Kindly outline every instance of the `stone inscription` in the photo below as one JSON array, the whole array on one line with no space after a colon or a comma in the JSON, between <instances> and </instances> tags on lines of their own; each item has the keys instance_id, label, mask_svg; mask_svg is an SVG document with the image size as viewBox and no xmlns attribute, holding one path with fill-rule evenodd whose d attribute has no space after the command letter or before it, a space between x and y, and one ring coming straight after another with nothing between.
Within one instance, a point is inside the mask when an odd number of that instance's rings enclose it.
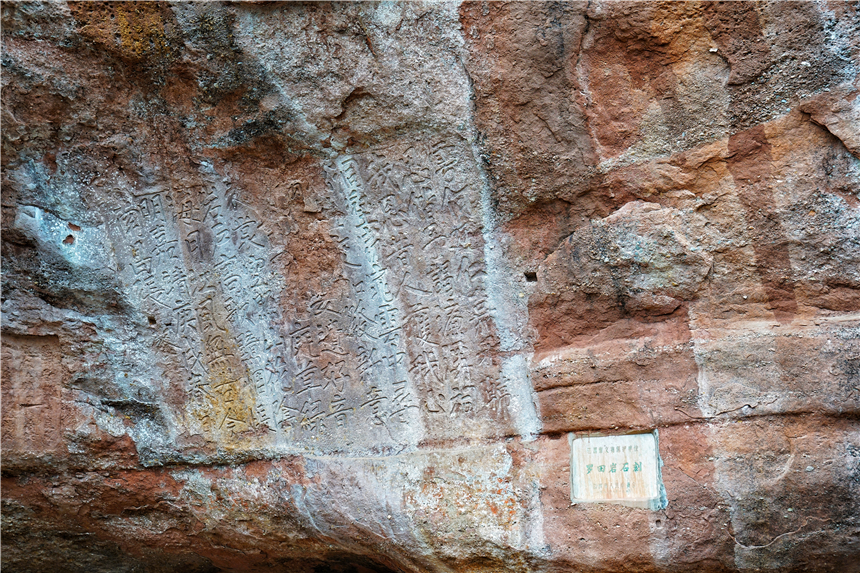
<instances>
[{"instance_id":1,"label":"stone inscription","mask_svg":"<svg viewBox=\"0 0 860 573\"><path fill-rule=\"evenodd\" d=\"M344 215L335 228L337 240L346 254L345 271L351 286L352 315L359 319L361 344L375 359L361 377L379 381L388 414L398 421L418 414L423 428L433 428L434 434L458 436L483 432L494 424L490 420L505 420L511 397L501 380L500 364L489 351L497 346L497 335L486 292L479 187L468 147L441 141L415 142L357 156L339 156L326 167L328 182Z\"/></svg>"},{"instance_id":2,"label":"stone inscription","mask_svg":"<svg viewBox=\"0 0 860 573\"><path fill-rule=\"evenodd\" d=\"M328 166L330 193L340 212L335 228L340 231L333 237L343 256L343 275L339 288L313 294L305 308L290 309L289 330L290 352L295 364L295 372L281 407L282 426L293 438L328 441L337 440L341 446L349 446L362 438L372 440L376 446L408 443L416 437L418 403L415 399L408 379L399 309L389 287L378 250L379 238L368 224L365 201L365 187L356 159L343 155Z\"/></svg>"},{"instance_id":3,"label":"stone inscription","mask_svg":"<svg viewBox=\"0 0 860 573\"><path fill-rule=\"evenodd\" d=\"M12 336L3 334L2 339L2 446L5 454L11 452L33 454L62 453L63 429L69 427L73 420L62 399L62 370L59 341L56 337Z\"/></svg>"},{"instance_id":4,"label":"stone inscription","mask_svg":"<svg viewBox=\"0 0 860 573\"><path fill-rule=\"evenodd\" d=\"M222 177L211 163L202 161L195 178L182 185L119 189L111 201L100 201L112 267L147 336L136 353L127 353L113 365L122 380L152 381L154 392L172 387L171 396L184 396L172 418L177 434L202 437L206 441L251 447L266 444L285 451L361 449L384 450L416 444L429 432L439 438L487 435L510 423L511 395L502 374L495 320L487 293L479 174L469 146L461 141L408 141L357 155L337 155L324 163L326 208L314 207L327 225L342 268L323 289L290 294L273 261L282 255L292 236L275 239L263 218L243 197L241 182ZM310 192L305 181L292 181L293 195Z\"/></svg>"},{"instance_id":5,"label":"stone inscription","mask_svg":"<svg viewBox=\"0 0 860 573\"><path fill-rule=\"evenodd\" d=\"M570 434L571 454L571 503L590 502L618 503L639 507L659 508L663 506L664 497L661 483L657 441L654 433L630 435L591 437L575 437Z\"/></svg>"},{"instance_id":6,"label":"stone inscription","mask_svg":"<svg viewBox=\"0 0 860 573\"><path fill-rule=\"evenodd\" d=\"M133 190L105 218L107 232L116 253L119 279L126 285L126 295L153 325L155 348L165 357L167 374L176 377L185 388L187 401L181 420L187 431L215 441L249 431L278 432L277 412L283 395L281 380L285 378L286 350L277 327L281 321L271 293L279 281L268 269L269 244L257 216L237 199L236 192L215 176L211 166L204 164L201 184L178 188L153 187ZM117 364L119 371L134 374L141 366L137 360Z\"/></svg>"}]
</instances>

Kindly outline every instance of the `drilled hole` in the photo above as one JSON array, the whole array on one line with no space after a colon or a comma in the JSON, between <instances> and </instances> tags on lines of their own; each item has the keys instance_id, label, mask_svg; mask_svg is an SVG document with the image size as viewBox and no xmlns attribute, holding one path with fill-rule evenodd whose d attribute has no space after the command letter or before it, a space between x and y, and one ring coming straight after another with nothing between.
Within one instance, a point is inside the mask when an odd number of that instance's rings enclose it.
<instances>
[{"instance_id":1,"label":"drilled hole","mask_svg":"<svg viewBox=\"0 0 860 573\"><path fill-rule=\"evenodd\" d=\"M75 238L72 235L68 235L63 241L64 244L71 245L75 242Z\"/></svg>"},{"instance_id":2,"label":"drilled hole","mask_svg":"<svg viewBox=\"0 0 860 573\"><path fill-rule=\"evenodd\" d=\"M81 227L73 223L69 222L68 224L68 228L73 231L80 231L81 229Z\"/></svg>"},{"instance_id":3,"label":"drilled hole","mask_svg":"<svg viewBox=\"0 0 860 573\"><path fill-rule=\"evenodd\" d=\"M525 280L528 282L537 282L537 276L536 272L528 272L528 271L524 273Z\"/></svg>"},{"instance_id":4,"label":"drilled hole","mask_svg":"<svg viewBox=\"0 0 860 573\"><path fill-rule=\"evenodd\" d=\"M152 326L156 325L156 320L154 316L149 316L148 319L150 326Z\"/></svg>"}]
</instances>

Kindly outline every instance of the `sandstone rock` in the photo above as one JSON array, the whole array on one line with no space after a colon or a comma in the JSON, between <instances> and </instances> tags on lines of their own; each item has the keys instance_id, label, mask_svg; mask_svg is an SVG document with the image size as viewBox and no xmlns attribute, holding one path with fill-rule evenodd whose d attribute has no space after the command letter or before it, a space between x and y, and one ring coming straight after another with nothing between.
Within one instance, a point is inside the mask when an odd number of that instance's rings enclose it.
<instances>
[{"instance_id":1,"label":"sandstone rock","mask_svg":"<svg viewBox=\"0 0 860 573\"><path fill-rule=\"evenodd\" d=\"M855 5L839 2L593 2L335 3L6 2L2 6L2 565L11 571L497 571L594 572L860 571L860 150L858 106L860 16ZM597 439L651 433L659 448L660 470L646 476L666 496L650 508L572 499L571 436ZM588 469L619 480L633 467Z\"/></svg>"},{"instance_id":2,"label":"sandstone rock","mask_svg":"<svg viewBox=\"0 0 860 573\"><path fill-rule=\"evenodd\" d=\"M858 90L852 90L850 86L842 85L830 92L822 94L801 106L801 111L809 114L813 122L822 127L840 140L855 157L860 155L860 144L856 127L860 118L860 103L858 103Z\"/></svg>"}]
</instances>

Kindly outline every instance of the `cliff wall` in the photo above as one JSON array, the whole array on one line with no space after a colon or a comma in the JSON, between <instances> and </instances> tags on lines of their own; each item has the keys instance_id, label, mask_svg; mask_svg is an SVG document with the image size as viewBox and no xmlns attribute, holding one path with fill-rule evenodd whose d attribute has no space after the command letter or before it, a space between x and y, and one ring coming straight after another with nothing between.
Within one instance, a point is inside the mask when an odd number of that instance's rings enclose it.
<instances>
[{"instance_id":1,"label":"cliff wall","mask_svg":"<svg viewBox=\"0 0 860 573\"><path fill-rule=\"evenodd\" d=\"M860 7L847 2L593 2L532 3L4 2L2 6L2 562L10 571L594 572L860 571Z\"/></svg>"}]
</instances>

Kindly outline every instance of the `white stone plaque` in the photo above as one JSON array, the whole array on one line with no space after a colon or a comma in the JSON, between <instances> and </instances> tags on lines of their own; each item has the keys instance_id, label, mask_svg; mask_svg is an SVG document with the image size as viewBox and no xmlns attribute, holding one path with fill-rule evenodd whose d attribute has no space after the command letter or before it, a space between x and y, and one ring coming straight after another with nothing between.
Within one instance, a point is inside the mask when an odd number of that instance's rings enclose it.
<instances>
[{"instance_id":1,"label":"white stone plaque","mask_svg":"<svg viewBox=\"0 0 860 573\"><path fill-rule=\"evenodd\" d=\"M666 497L662 482L656 432L644 434L605 436L583 436L569 435L571 450L571 503L615 503L635 507L660 509L666 506Z\"/></svg>"}]
</instances>

